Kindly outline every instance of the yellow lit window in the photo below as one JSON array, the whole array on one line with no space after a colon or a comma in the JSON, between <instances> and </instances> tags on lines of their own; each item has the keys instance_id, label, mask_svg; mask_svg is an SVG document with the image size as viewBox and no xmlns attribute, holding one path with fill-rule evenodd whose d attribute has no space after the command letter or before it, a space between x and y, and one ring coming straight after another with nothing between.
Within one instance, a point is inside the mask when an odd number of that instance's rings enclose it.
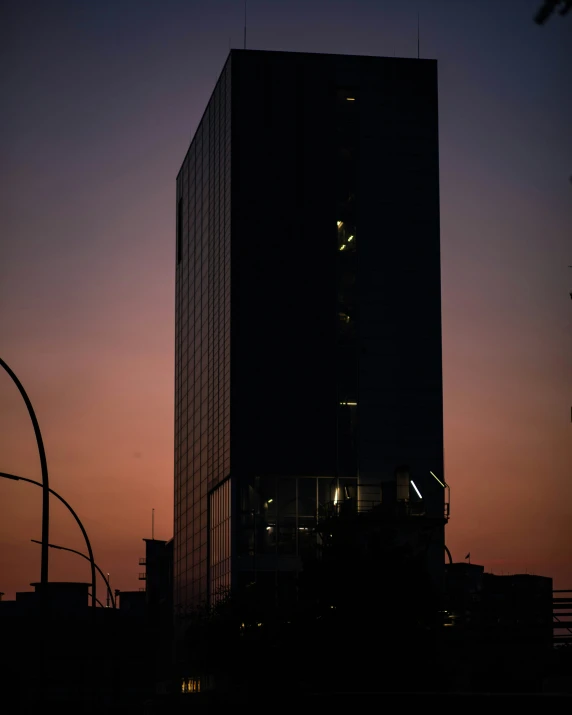
<instances>
[{"instance_id":1,"label":"yellow lit window","mask_svg":"<svg viewBox=\"0 0 572 715\"><path fill-rule=\"evenodd\" d=\"M189 678L184 680L183 678L181 688L182 693L199 693L201 690L201 682L200 678Z\"/></svg>"}]
</instances>

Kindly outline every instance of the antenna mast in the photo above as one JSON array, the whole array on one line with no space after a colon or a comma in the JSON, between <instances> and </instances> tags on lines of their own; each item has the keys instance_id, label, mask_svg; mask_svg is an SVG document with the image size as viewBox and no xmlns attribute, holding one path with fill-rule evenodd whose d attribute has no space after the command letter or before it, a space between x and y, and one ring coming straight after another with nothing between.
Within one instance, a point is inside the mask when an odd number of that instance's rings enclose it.
<instances>
[{"instance_id":1,"label":"antenna mast","mask_svg":"<svg viewBox=\"0 0 572 715\"><path fill-rule=\"evenodd\" d=\"M247 23L247 0L244 0L244 49L246 49L246 43Z\"/></svg>"},{"instance_id":2,"label":"antenna mast","mask_svg":"<svg viewBox=\"0 0 572 715\"><path fill-rule=\"evenodd\" d=\"M418 13L417 33L417 46L418 60L420 57L420 28L419 15L419 11Z\"/></svg>"}]
</instances>

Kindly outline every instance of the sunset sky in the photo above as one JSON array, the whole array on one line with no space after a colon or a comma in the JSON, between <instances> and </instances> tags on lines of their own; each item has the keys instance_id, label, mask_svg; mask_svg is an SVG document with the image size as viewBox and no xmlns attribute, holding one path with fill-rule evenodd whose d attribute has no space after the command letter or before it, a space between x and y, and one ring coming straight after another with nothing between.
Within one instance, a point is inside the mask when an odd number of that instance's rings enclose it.
<instances>
[{"instance_id":1,"label":"sunset sky","mask_svg":"<svg viewBox=\"0 0 572 715\"><path fill-rule=\"evenodd\" d=\"M6 0L0 12L0 89L0 355L20 377L35 407L44 436L52 486L74 506L91 537L97 563L110 574L113 588L138 589L138 558L144 554L143 537L151 537L151 510L155 507L155 537L172 537L173 500L175 177L230 48L243 46L243 0ZM554 16L541 28L531 19L542 0L248 0L249 48L408 57L417 55L417 15L420 11L420 56L439 60L441 214L446 478L452 489L451 520L445 536L455 559L470 558L496 573L525 572L554 576L556 588L572 588L572 269L572 93L572 17ZM10 598L40 578L40 547L29 542L41 535L41 489L0 479L0 589ZM6 374L0 374L0 470L40 480L40 468L32 428L22 399ZM52 501L51 542L83 550L82 537L69 513ZM50 552L50 579L89 581L89 565L73 554Z\"/></svg>"}]
</instances>

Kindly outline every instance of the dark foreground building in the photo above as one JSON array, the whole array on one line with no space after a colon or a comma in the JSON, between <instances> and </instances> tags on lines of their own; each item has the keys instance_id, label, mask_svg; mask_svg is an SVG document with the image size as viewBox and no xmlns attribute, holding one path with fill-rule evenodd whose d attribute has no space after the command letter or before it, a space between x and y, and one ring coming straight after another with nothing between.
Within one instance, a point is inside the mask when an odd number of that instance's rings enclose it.
<instances>
[{"instance_id":1,"label":"dark foreground building","mask_svg":"<svg viewBox=\"0 0 572 715\"><path fill-rule=\"evenodd\" d=\"M427 549L429 570L438 584L443 574L444 488L429 472L443 480L443 452L437 62L424 60L232 50L177 177L174 604L177 614L213 600L229 587L263 579L287 591L303 565L303 555L320 544L316 524L331 509L366 510L376 505L399 502L404 512L436 520Z\"/></svg>"}]
</instances>

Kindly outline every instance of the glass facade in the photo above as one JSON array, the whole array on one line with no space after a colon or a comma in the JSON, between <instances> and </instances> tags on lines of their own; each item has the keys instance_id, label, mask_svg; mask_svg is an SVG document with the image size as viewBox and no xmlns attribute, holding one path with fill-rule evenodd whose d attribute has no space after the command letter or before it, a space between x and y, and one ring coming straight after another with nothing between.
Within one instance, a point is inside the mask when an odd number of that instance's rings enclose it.
<instances>
[{"instance_id":1,"label":"glass facade","mask_svg":"<svg viewBox=\"0 0 572 715\"><path fill-rule=\"evenodd\" d=\"M295 571L301 564L300 558L306 554L314 556L318 538L316 530L318 519L333 506L351 499L355 503L357 496L357 478L317 477L279 477L265 476L255 478L252 483L242 485L240 500L240 525L238 547L238 556L250 557L242 562L253 580L254 573L277 569L287 564L288 558L295 557L296 561L289 567ZM276 559L267 559L268 555L274 555Z\"/></svg>"},{"instance_id":2,"label":"glass facade","mask_svg":"<svg viewBox=\"0 0 572 715\"><path fill-rule=\"evenodd\" d=\"M231 584L231 490L230 479L227 479L210 493L209 498L209 602L213 603L228 594Z\"/></svg>"},{"instance_id":3,"label":"glass facade","mask_svg":"<svg viewBox=\"0 0 572 715\"><path fill-rule=\"evenodd\" d=\"M221 75L177 177L177 234L175 392L175 464L174 593L175 613L183 613L207 601L208 592L209 555L208 548L209 492L230 475L230 88L230 58Z\"/></svg>"},{"instance_id":4,"label":"glass facade","mask_svg":"<svg viewBox=\"0 0 572 715\"><path fill-rule=\"evenodd\" d=\"M319 546L318 515L329 504L339 509L380 500L380 483L384 484L384 501L395 500L395 466L407 464L426 502L442 513L443 492L429 471L443 475L437 90L436 65L433 61L232 50L177 177L176 284L174 612L185 614L233 586L260 578L291 584L306 552ZM442 561L443 548L434 551Z\"/></svg>"}]
</instances>

